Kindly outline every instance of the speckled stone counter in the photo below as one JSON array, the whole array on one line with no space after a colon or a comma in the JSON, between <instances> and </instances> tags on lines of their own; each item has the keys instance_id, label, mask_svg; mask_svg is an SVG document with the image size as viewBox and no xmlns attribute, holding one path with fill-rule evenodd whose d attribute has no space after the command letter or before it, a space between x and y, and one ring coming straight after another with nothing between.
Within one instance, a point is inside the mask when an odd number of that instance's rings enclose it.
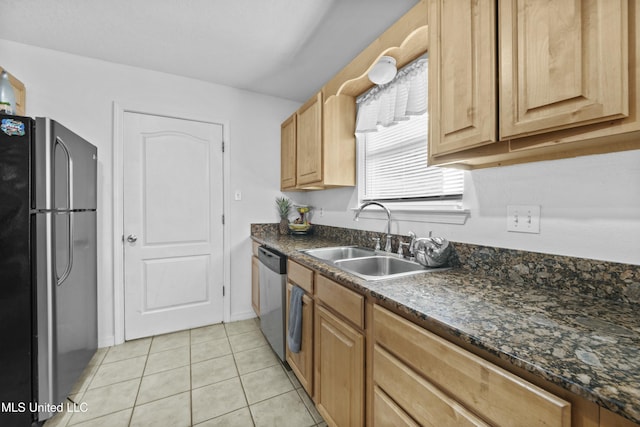
<instances>
[{"instance_id":1,"label":"speckled stone counter","mask_svg":"<svg viewBox=\"0 0 640 427\"><path fill-rule=\"evenodd\" d=\"M542 284L530 270L535 269L535 262L516 262L512 270L490 275L480 272L488 266L456 267L447 271L422 274L384 281L366 281L336 268L330 264L299 252L304 249L354 243L353 239L334 233L330 235L316 232L314 236L280 236L273 227L253 225L252 239L282 252L293 260L317 270L338 282L357 291L376 298L383 304L455 337L533 374L598 404L635 422L640 422L640 305L629 301L636 297L640 267L566 258L572 263L596 263L595 273L582 275L585 286L579 284L581 274L563 281L556 263L560 262L552 256L543 256L551 271L544 270ZM592 292L582 291L594 287L591 281L595 275L600 280L616 281L608 290L596 289ZM458 257L461 262L475 259L464 245L459 245ZM612 298L602 298L603 292Z\"/></svg>"}]
</instances>

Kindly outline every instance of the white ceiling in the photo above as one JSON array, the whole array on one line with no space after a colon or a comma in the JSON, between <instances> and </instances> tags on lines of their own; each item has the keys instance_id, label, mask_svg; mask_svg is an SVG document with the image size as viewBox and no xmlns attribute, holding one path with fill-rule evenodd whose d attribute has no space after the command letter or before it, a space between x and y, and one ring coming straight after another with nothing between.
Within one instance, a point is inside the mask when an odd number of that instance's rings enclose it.
<instances>
[{"instance_id":1,"label":"white ceiling","mask_svg":"<svg viewBox=\"0 0 640 427\"><path fill-rule=\"evenodd\" d=\"M303 102L308 98L387 28L414 5L417 0L20 0L0 0L1 21L0 38L84 56L198 79Z\"/></svg>"}]
</instances>

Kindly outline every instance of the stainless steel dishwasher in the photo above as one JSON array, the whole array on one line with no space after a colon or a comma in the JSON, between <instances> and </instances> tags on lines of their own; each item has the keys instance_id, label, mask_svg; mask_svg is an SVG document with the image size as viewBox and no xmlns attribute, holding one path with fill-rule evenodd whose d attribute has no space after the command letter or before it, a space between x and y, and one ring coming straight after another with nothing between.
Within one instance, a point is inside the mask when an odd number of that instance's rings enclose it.
<instances>
[{"instance_id":1,"label":"stainless steel dishwasher","mask_svg":"<svg viewBox=\"0 0 640 427\"><path fill-rule=\"evenodd\" d=\"M275 250L262 245L258 250L259 266L260 296L260 321L262 332L270 344L273 349L283 362L285 359L285 325L286 271L287 259L285 255Z\"/></svg>"}]
</instances>

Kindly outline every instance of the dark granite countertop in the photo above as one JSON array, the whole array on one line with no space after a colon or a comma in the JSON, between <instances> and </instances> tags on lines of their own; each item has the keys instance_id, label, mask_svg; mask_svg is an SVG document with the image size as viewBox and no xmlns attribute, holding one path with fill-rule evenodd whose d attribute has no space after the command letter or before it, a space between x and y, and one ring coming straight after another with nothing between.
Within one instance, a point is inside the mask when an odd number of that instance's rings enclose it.
<instances>
[{"instance_id":1,"label":"dark granite countertop","mask_svg":"<svg viewBox=\"0 0 640 427\"><path fill-rule=\"evenodd\" d=\"M282 236L272 232L252 233L253 240L279 250L297 262L317 270L340 283L362 293L375 297L386 305L434 327L516 366L598 404L635 422L640 424L640 317L637 312L640 305L604 299L562 288L531 286L526 282L484 277L462 268L379 281L367 281L338 269L330 264L300 252L301 249L342 245L339 240L318 236Z\"/></svg>"}]
</instances>

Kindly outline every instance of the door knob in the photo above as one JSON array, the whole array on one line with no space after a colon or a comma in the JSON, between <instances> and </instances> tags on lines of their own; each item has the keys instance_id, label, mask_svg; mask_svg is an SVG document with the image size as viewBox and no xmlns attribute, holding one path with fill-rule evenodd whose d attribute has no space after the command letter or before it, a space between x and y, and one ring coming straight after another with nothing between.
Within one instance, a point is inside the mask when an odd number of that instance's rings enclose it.
<instances>
[{"instance_id":1,"label":"door knob","mask_svg":"<svg viewBox=\"0 0 640 427\"><path fill-rule=\"evenodd\" d=\"M133 243L137 241L137 236L134 234L132 234L128 236L126 240L130 243Z\"/></svg>"}]
</instances>

